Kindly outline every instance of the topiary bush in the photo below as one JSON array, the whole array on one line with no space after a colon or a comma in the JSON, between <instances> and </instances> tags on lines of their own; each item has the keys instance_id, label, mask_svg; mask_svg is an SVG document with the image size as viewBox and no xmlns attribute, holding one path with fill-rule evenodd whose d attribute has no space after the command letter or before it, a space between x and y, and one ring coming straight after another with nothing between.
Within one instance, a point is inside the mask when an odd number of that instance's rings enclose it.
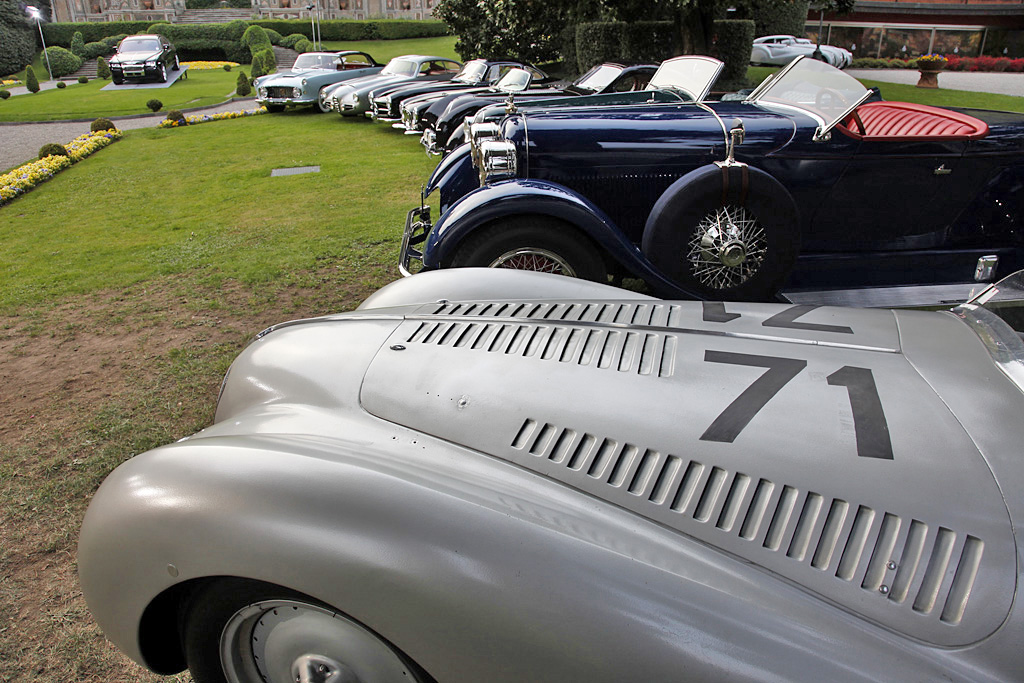
<instances>
[{"instance_id":1,"label":"topiary bush","mask_svg":"<svg viewBox=\"0 0 1024 683\"><path fill-rule=\"evenodd\" d=\"M755 31L754 21L749 20L718 20L714 22L712 55L726 64L715 86L716 90L738 90L747 86L747 73Z\"/></svg>"},{"instance_id":2,"label":"topiary bush","mask_svg":"<svg viewBox=\"0 0 1024 683\"><path fill-rule=\"evenodd\" d=\"M107 60L103 57L97 57L97 76L102 79L106 80L111 78L111 72Z\"/></svg>"},{"instance_id":3,"label":"topiary bush","mask_svg":"<svg viewBox=\"0 0 1024 683\"><path fill-rule=\"evenodd\" d=\"M0 74L4 75L11 74L21 70L25 64L31 63L35 54L37 37L34 26L28 22L23 8L25 3L14 0L0 0Z\"/></svg>"},{"instance_id":4,"label":"topiary bush","mask_svg":"<svg viewBox=\"0 0 1024 683\"><path fill-rule=\"evenodd\" d=\"M231 64L229 64L225 63L223 66L224 71L229 72L233 69L232 68Z\"/></svg>"},{"instance_id":5,"label":"topiary bush","mask_svg":"<svg viewBox=\"0 0 1024 683\"><path fill-rule=\"evenodd\" d=\"M290 49L294 49L296 44L304 40L308 40L306 35L299 33L292 33L282 38L279 42L280 46Z\"/></svg>"},{"instance_id":6,"label":"topiary bush","mask_svg":"<svg viewBox=\"0 0 1024 683\"><path fill-rule=\"evenodd\" d=\"M64 89L68 86L67 85L64 81L58 81L56 85L57 90L58 89Z\"/></svg>"},{"instance_id":7,"label":"topiary bush","mask_svg":"<svg viewBox=\"0 0 1024 683\"><path fill-rule=\"evenodd\" d=\"M98 118L90 124L90 132L96 132L110 130L118 130L111 120L107 118Z\"/></svg>"},{"instance_id":8,"label":"topiary bush","mask_svg":"<svg viewBox=\"0 0 1024 683\"><path fill-rule=\"evenodd\" d=\"M236 83L236 93L240 96L244 97L250 95L252 91L249 79L244 72L240 70Z\"/></svg>"},{"instance_id":9,"label":"topiary bush","mask_svg":"<svg viewBox=\"0 0 1024 683\"><path fill-rule=\"evenodd\" d=\"M163 107L163 103L159 100L154 98L146 102L146 107L155 113L159 111Z\"/></svg>"},{"instance_id":10,"label":"topiary bush","mask_svg":"<svg viewBox=\"0 0 1024 683\"><path fill-rule=\"evenodd\" d=\"M48 156L69 156L69 155L66 149L63 145L55 143L47 143L41 147L38 154L38 158L42 159Z\"/></svg>"},{"instance_id":11,"label":"topiary bush","mask_svg":"<svg viewBox=\"0 0 1024 683\"><path fill-rule=\"evenodd\" d=\"M121 33L114 35L105 37L98 41L106 45L111 48L111 51L116 50L116 48L119 44L128 34Z\"/></svg>"},{"instance_id":12,"label":"topiary bush","mask_svg":"<svg viewBox=\"0 0 1024 683\"><path fill-rule=\"evenodd\" d=\"M12 96L11 94L8 90L4 89L0 89L0 100L5 100Z\"/></svg>"},{"instance_id":13,"label":"topiary bush","mask_svg":"<svg viewBox=\"0 0 1024 683\"><path fill-rule=\"evenodd\" d=\"M187 125L187 121L184 114L179 110L169 110L166 115L166 119L170 121L175 121L180 126Z\"/></svg>"},{"instance_id":14,"label":"topiary bush","mask_svg":"<svg viewBox=\"0 0 1024 683\"><path fill-rule=\"evenodd\" d=\"M272 45L279 45L282 38L282 34L273 29L261 27L264 31L268 39Z\"/></svg>"},{"instance_id":15,"label":"topiary bush","mask_svg":"<svg viewBox=\"0 0 1024 683\"><path fill-rule=\"evenodd\" d=\"M310 52L314 51L314 44L308 39L304 38L296 42L292 49L296 50L296 51L301 53Z\"/></svg>"},{"instance_id":16,"label":"topiary bush","mask_svg":"<svg viewBox=\"0 0 1024 683\"><path fill-rule=\"evenodd\" d=\"M253 54L251 70L253 79L276 71L276 60L272 49L266 48Z\"/></svg>"},{"instance_id":17,"label":"topiary bush","mask_svg":"<svg viewBox=\"0 0 1024 683\"><path fill-rule=\"evenodd\" d=\"M69 50L58 46L52 46L45 50L51 72L50 78L59 78L71 74L78 70L82 64L82 58L78 56Z\"/></svg>"},{"instance_id":18,"label":"topiary bush","mask_svg":"<svg viewBox=\"0 0 1024 683\"><path fill-rule=\"evenodd\" d=\"M78 81L78 83L83 84L88 83L89 80L87 76L81 75L83 76L79 76Z\"/></svg>"},{"instance_id":19,"label":"topiary bush","mask_svg":"<svg viewBox=\"0 0 1024 683\"><path fill-rule=\"evenodd\" d=\"M70 46L71 52L77 56L84 57L85 49L85 43L83 35L80 31L77 31L73 34Z\"/></svg>"},{"instance_id":20,"label":"topiary bush","mask_svg":"<svg viewBox=\"0 0 1024 683\"><path fill-rule=\"evenodd\" d=\"M84 52L81 56L84 60L99 58L97 57L112 54L116 48L112 47L101 41L99 42L92 42L84 45Z\"/></svg>"},{"instance_id":21,"label":"topiary bush","mask_svg":"<svg viewBox=\"0 0 1024 683\"><path fill-rule=\"evenodd\" d=\"M32 93L36 93L40 91L40 86L38 80L32 67L28 66L26 70L25 84L27 89Z\"/></svg>"},{"instance_id":22,"label":"topiary bush","mask_svg":"<svg viewBox=\"0 0 1024 683\"><path fill-rule=\"evenodd\" d=\"M246 29L241 38L241 44L249 48L253 55L263 49L272 49L272 44L264 28L255 25L251 25Z\"/></svg>"}]
</instances>

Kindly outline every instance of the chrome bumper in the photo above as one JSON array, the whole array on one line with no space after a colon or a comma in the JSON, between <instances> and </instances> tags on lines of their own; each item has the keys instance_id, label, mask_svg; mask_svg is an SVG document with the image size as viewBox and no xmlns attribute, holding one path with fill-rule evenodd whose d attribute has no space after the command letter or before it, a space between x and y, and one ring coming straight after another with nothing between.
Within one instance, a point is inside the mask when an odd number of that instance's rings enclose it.
<instances>
[{"instance_id":1,"label":"chrome bumper","mask_svg":"<svg viewBox=\"0 0 1024 683\"><path fill-rule=\"evenodd\" d=\"M420 142L424 147L428 155L439 155L443 152L438 147L436 143L436 134L433 128L424 129Z\"/></svg>"},{"instance_id":2,"label":"chrome bumper","mask_svg":"<svg viewBox=\"0 0 1024 683\"><path fill-rule=\"evenodd\" d=\"M407 277L413 274L412 269L412 261L419 261L422 267L423 252L416 247L424 243L432 227L430 220L430 206L419 206L409 211L406 220L401 247L399 269L402 276Z\"/></svg>"}]
</instances>

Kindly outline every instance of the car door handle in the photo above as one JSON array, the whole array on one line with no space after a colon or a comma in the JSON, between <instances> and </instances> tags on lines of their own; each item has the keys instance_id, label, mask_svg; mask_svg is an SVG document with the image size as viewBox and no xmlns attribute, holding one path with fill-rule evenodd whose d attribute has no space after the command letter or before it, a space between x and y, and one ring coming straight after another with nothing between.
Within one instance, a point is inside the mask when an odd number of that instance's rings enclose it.
<instances>
[{"instance_id":1,"label":"car door handle","mask_svg":"<svg viewBox=\"0 0 1024 683\"><path fill-rule=\"evenodd\" d=\"M948 175L952 173L952 169L946 168L944 163L934 170L934 175L939 176L944 175Z\"/></svg>"}]
</instances>

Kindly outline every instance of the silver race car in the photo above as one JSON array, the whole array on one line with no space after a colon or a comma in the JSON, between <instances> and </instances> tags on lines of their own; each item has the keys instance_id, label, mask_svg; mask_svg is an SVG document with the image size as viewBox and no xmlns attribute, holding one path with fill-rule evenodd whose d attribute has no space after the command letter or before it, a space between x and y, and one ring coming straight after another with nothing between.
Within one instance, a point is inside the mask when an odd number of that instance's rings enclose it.
<instances>
[{"instance_id":1,"label":"silver race car","mask_svg":"<svg viewBox=\"0 0 1024 683\"><path fill-rule=\"evenodd\" d=\"M234 362L223 384L214 425L194 436L133 458L112 473L96 494L83 523L78 558L84 597L107 637L137 662L166 675L188 667L197 683L391 681L742 681L1018 680L1024 668L1024 608L1014 599L1021 574L1018 530L1024 522L1024 358L1019 275L949 312L871 310L789 305L663 301L581 280L523 271L460 269L419 274L383 288L354 312L286 323L263 332Z\"/></svg>"}]
</instances>

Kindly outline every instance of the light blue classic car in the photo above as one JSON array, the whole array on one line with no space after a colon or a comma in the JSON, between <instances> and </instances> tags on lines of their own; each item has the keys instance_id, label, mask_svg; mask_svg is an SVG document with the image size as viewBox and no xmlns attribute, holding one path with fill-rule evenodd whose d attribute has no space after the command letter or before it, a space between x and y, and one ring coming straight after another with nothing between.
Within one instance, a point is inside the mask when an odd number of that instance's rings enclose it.
<instances>
[{"instance_id":1,"label":"light blue classic car","mask_svg":"<svg viewBox=\"0 0 1024 683\"><path fill-rule=\"evenodd\" d=\"M259 77L254 83L258 102L272 112L283 111L287 105L318 105L322 89L355 78L377 74L385 67L367 53L357 51L313 52L300 54L291 70Z\"/></svg>"}]
</instances>

